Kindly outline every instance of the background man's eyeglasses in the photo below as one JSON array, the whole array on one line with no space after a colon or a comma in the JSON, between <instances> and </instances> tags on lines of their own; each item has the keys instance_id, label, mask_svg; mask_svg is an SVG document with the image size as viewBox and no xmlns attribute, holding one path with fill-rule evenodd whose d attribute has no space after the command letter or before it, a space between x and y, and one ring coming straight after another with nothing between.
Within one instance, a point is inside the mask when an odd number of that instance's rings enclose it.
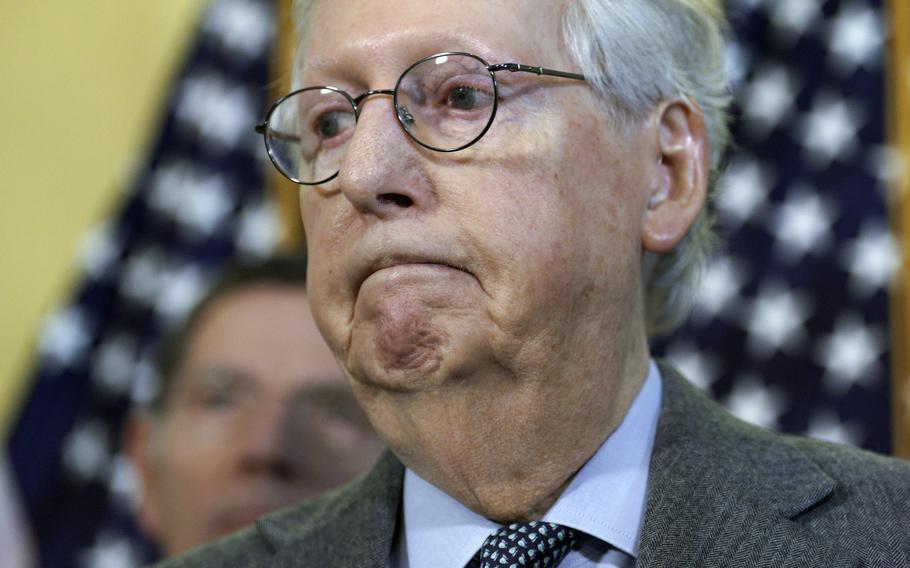
<instances>
[{"instance_id":1,"label":"background man's eyeglasses","mask_svg":"<svg viewBox=\"0 0 910 568\"><path fill-rule=\"evenodd\" d=\"M256 126L256 132L263 135L268 155L277 169L290 180L302 185L315 185L327 182L337 176L348 143L352 137L363 99L376 94L392 96L397 118L404 131L417 143L433 151L452 152L469 147L480 139L493 124L499 101L499 88L495 73L499 71L532 73L584 81L584 75L513 63L489 64L479 56L462 52L444 52L426 57L409 66L399 78L394 89L371 90L354 97L338 88L327 86L306 87L292 92L276 101L270 109L265 120Z\"/></svg>"}]
</instances>

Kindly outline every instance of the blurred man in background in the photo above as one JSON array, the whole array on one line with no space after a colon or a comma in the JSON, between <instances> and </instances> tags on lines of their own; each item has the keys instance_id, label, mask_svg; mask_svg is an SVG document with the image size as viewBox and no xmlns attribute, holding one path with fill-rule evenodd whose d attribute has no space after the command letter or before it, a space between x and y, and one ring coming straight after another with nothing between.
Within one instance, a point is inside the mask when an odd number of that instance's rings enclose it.
<instances>
[{"instance_id":1,"label":"blurred man in background","mask_svg":"<svg viewBox=\"0 0 910 568\"><path fill-rule=\"evenodd\" d=\"M230 270L191 313L185 325L164 346L160 367L161 387L150 407L134 414L127 427L126 442L140 479L138 516L141 526L159 542L163 553L169 556L231 533L263 514L320 494L368 470L383 447L353 397L342 374L314 324L305 292L306 264L302 258L284 257Z\"/></svg>"}]
</instances>

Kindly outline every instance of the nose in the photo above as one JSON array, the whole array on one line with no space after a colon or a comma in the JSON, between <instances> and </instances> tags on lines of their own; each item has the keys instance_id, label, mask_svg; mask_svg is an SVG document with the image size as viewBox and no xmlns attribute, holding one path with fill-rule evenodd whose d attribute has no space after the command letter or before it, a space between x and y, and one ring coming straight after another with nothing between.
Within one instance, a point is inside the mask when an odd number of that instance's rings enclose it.
<instances>
[{"instance_id":1,"label":"nose","mask_svg":"<svg viewBox=\"0 0 910 568\"><path fill-rule=\"evenodd\" d=\"M370 92L377 96L361 100L357 125L345 153L338 176L339 188L358 212L382 218L390 218L419 211L433 205L434 194L420 160L421 153L401 127L389 92Z\"/></svg>"}]
</instances>

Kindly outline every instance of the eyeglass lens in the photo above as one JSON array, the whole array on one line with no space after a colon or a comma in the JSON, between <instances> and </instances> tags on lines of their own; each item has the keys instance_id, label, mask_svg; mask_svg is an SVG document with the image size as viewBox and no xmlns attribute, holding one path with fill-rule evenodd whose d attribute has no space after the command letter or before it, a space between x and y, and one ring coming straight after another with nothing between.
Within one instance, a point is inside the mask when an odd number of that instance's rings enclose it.
<instances>
[{"instance_id":1,"label":"eyeglass lens","mask_svg":"<svg viewBox=\"0 0 910 568\"><path fill-rule=\"evenodd\" d=\"M398 119L407 134L420 144L436 151L455 151L473 144L485 133L491 122L496 109L496 90L493 76L482 60L467 54L444 54L421 60L404 72L396 86L394 102ZM338 172L348 144L352 138L357 118L354 100L341 91L326 87L314 87L298 91L279 102L270 114L267 122L266 141L271 157L282 173L298 183L313 184L329 181Z\"/></svg>"}]
</instances>

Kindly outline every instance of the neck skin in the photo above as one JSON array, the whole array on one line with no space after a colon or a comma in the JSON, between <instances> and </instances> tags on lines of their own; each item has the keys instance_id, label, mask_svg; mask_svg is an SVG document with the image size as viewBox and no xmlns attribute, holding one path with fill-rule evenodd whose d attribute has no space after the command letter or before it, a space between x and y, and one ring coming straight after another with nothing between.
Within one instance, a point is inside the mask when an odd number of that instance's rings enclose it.
<instances>
[{"instance_id":1,"label":"neck skin","mask_svg":"<svg viewBox=\"0 0 910 568\"><path fill-rule=\"evenodd\" d=\"M589 362L583 356L567 365L565 358L524 366L522 375L503 367L451 381L430 391L396 393L355 384L358 395L377 428L405 465L473 511L499 523L540 519L560 496L574 476L622 421L647 376L649 356L644 333L626 336L628 344L611 348L593 347L581 353L603 353Z\"/></svg>"}]
</instances>

